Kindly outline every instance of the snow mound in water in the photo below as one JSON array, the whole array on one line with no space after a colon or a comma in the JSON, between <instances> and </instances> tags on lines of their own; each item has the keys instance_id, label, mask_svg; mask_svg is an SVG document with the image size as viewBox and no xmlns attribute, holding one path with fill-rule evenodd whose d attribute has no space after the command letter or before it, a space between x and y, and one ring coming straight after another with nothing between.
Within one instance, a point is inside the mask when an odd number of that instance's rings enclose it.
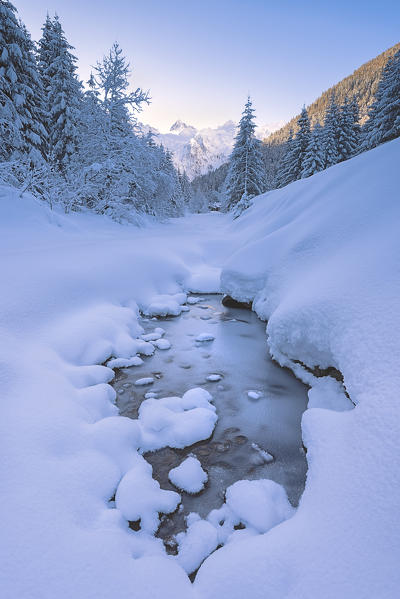
<instances>
[{"instance_id":1,"label":"snow mound in water","mask_svg":"<svg viewBox=\"0 0 400 599\"><path fill-rule=\"evenodd\" d=\"M141 386L148 385L154 383L154 378L150 377L145 377L143 378L137 379L134 383L135 386Z\"/></svg>"},{"instance_id":2,"label":"snow mound in water","mask_svg":"<svg viewBox=\"0 0 400 599\"><path fill-rule=\"evenodd\" d=\"M157 349L162 350L167 350L171 348L171 343L169 340L165 339L158 339L153 342L153 344Z\"/></svg>"},{"instance_id":3,"label":"snow mound in water","mask_svg":"<svg viewBox=\"0 0 400 599\"><path fill-rule=\"evenodd\" d=\"M112 359L107 362L107 366L110 368L125 368L133 366L138 366L142 364L143 364L143 360L138 356L134 356L130 358L116 358Z\"/></svg>"},{"instance_id":4,"label":"snow mound in water","mask_svg":"<svg viewBox=\"0 0 400 599\"><path fill-rule=\"evenodd\" d=\"M217 421L216 408L211 404L212 396L202 388L195 388L188 391L181 397L168 397L159 399L151 398L142 402L139 409L139 420L142 432L142 450L147 451L153 451L166 446L177 448L182 448L210 437Z\"/></svg>"},{"instance_id":5,"label":"snow mound in water","mask_svg":"<svg viewBox=\"0 0 400 599\"><path fill-rule=\"evenodd\" d=\"M208 475L203 469L199 460L195 457L189 456L178 466L169 471L169 479L171 483L179 489L193 494L198 493L204 488L204 486L208 479Z\"/></svg>"},{"instance_id":6,"label":"snow mound in water","mask_svg":"<svg viewBox=\"0 0 400 599\"><path fill-rule=\"evenodd\" d=\"M205 342L212 341L216 338L214 336L208 333L200 333L196 338L195 340L198 342Z\"/></svg>"}]
</instances>

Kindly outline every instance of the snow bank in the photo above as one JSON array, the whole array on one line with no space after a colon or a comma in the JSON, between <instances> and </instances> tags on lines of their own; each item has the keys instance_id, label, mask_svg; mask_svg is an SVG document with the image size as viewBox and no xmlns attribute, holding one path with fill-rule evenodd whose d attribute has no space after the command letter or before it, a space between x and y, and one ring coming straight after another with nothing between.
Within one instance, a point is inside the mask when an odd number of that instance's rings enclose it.
<instances>
[{"instance_id":1,"label":"snow bank","mask_svg":"<svg viewBox=\"0 0 400 599\"><path fill-rule=\"evenodd\" d=\"M398 400L400 385L399 357L400 235L399 168L400 140L396 140L316 175L255 199L254 205L232 224L231 233L237 241L237 250L228 260L222 272L222 289L240 301L253 301L253 307L262 319L268 320L267 330L270 352L280 363L290 367L311 386L309 408L303 416L303 436L309 468L306 488L295 516L266 535L227 545L204 562L196 578L195 587L207 599L247 596L252 599L298 599L314 597L329 599L344 597L395 599L399 586L400 536L397 515L400 498L400 472L398 466L400 427ZM334 367L342 373L345 387L330 378L317 381L310 370ZM356 406L353 410L344 393L344 387Z\"/></svg>"},{"instance_id":2,"label":"snow bank","mask_svg":"<svg viewBox=\"0 0 400 599\"><path fill-rule=\"evenodd\" d=\"M190 599L195 594L183 568L166 554L162 542L149 533L157 526L158 510L172 511L179 500L179 494L158 488L141 455L142 429L140 423L118 416L114 390L107 384L114 376L112 369L139 364L138 354L151 355L156 350L153 344L138 337L144 333L138 322L139 312L161 294L173 296L184 293L191 275L207 270L208 252L203 234L221 220L217 214L159 225L152 224L141 230L131 226L121 226L105 218L82 214L65 215L53 212L27 195L21 198L11 189L0 185L0 238L2 290L0 297L0 376L2 400L0 404L0 433L3 457L0 465L2 514L0 551L2 595L22 599L108 598L117 594L120 599L165 597L177 599ZM196 398L180 399L182 414L207 412L207 432L211 431L216 419L214 408L205 408L206 399L197 392ZM127 518L140 517L144 528L136 532L128 528ZM193 418L193 430L198 422Z\"/></svg>"}]
</instances>

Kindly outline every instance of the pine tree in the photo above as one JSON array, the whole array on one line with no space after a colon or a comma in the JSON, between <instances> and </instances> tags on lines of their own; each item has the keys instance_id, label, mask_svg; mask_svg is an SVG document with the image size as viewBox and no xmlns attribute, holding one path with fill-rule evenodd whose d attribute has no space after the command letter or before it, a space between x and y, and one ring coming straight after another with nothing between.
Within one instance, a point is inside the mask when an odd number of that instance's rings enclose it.
<instances>
[{"instance_id":1,"label":"pine tree","mask_svg":"<svg viewBox=\"0 0 400 599\"><path fill-rule=\"evenodd\" d=\"M337 146L338 156L338 161L340 162L348 159L355 155L358 147L358 142L359 142L354 121L355 115L354 106L346 96L345 100L340 109L338 123L338 142Z\"/></svg>"},{"instance_id":2,"label":"pine tree","mask_svg":"<svg viewBox=\"0 0 400 599\"><path fill-rule=\"evenodd\" d=\"M235 144L230 159L230 163L227 178L228 210L234 208L242 199L245 206L253 196L261 194L265 190L264 171L264 166L260 146L260 142L255 138L254 110L249 96L239 124L239 129L235 139Z\"/></svg>"},{"instance_id":3,"label":"pine tree","mask_svg":"<svg viewBox=\"0 0 400 599\"><path fill-rule=\"evenodd\" d=\"M22 47L24 59L24 70L21 77L25 100L24 104L21 107L21 116L22 128L21 132L22 140L22 151L28 158L29 166L32 168L42 165L47 157L47 145L48 137L45 125L46 117L44 91L35 58L35 47L25 26L21 24L23 34Z\"/></svg>"},{"instance_id":4,"label":"pine tree","mask_svg":"<svg viewBox=\"0 0 400 599\"><path fill-rule=\"evenodd\" d=\"M282 156L279 163L279 166L276 178L276 184L278 188L283 187L295 180L294 167L296 160L297 150L295 146L293 133L293 129L290 129L287 141L286 141Z\"/></svg>"},{"instance_id":5,"label":"pine tree","mask_svg":"<svg viewBox=\"0 0 400 599\"><path fill-rule=\"evenodd\" d=\"M332 94L330 102L325 114L323 133L323 143L325 158L325 168L327 168L337 163L338 163L340 157L338 148L339 130L339 111L334 94Z\"/></svg>"},{"instance_id":6,"label":"pine tree","mask_svg":"<svg viewBox=\"0 0 400 599\"><path fill-rule=\"evenodd\" d=\"M322 141L322 128L320 124L316 123L311 133L309 142L304 157L301 177L304 178L308 177L324 169L324 153Z\"/></svg>"},{"instance_id":7,"label":"pine tree","mask_svg":"<svg viewBox=\"0 0 400 599\"><path fill-rule=\"evenodd\" d=\"M188 207L191 202L192 196L192 192L191 185L189 179L185 170L181 173L178 169L178 177L182 193L182 197L185 204Z\"/></svg>"},{"instance_id":8,"label":"pine tree","mask_svg":"<svg viewBox=\"0 0 400 599\"><path fill-rule=\"evenodd\" d=\"M363 135L364 139L362 149L370 149L384 142L395 138L400 135L400 51L398 51L387 63L383 71L374 102L371 107L369 113L369 119L364 127Z\"/></svg>"},{"instance_id":9,"label":"pine tree","mask_svg":"<svg viewBox=\"0 0 400 599\"><path fill-rule=\"evenodd\" d=\"M47 17L43 30L43 36L39 43L39 66L44 87L47 118L47 127L49 134L49 156L52 163L61 173L65 173L70 164L71 159L78 147L78 127L79 111L82 98L81 85L76 76L76 59L69 50L73 49L66 39L59 20L56 15L52 21Z\"/></svg>"},{"instance_id":10,"label":"pine tree","mask_svg":"<svg viewBox=\"0 0 400 599\"><path fill-rule=\"evenodd\" d=\"M307 149L309 145L311 136L310 129L310 122L306 108L304 105L297 123L298 125L298 131L293 142L292 155L293 163L291 168L291 172L293 176L293 181L301 178L304 166L304 163L306 156Z\"/></svg>"},{"instance_id":11,"label":"pine tree","mask_svg":"<svg viewBox=\"0 0 400 599\"><path fill-rule=\"evenodd\" d=\"M354 151L353 156L360 152L361 135L360 116L358 100L357 96L354 96L350 103L351 108L353 115L353 125L352 127L353 131L354 147Z\"/></svg>"},{"instance_id":12,"label":"pine tree","mask_svg":"<svg viewBox=\"0 0 400 599\"><path fill-rule=\"evenodd\" d=\"M24 104L25 99L21 76L24 69L24 64L22 48L24 41L24 36L15 14L17 9L7 0L0 0L0 157L5 160L9 159L14 151L22 147L22 122L19 108Z\"/></svg>"},{"instance_id":13,"label":"pine tree","mask_svg":"<svg viewBox=\"0 0 400 599\"><path fill-rule=\"evenodd\" d=\"M307 111L304 106L297 122L298 127L298 131L295 137L293 137L293 131L290 129L289 136L281 161L277 178L278 187L283 187L292 182L301 178L304 169L304 165L311 136L310 127L310 123Z\"/></svg>"},{"instance_id":14,"label":"pine tree","mask_svg":"<svg viewBox=\"0 0 400 599\"><path fill-rule=\"evenodd\" d=\"M17 21L14 7L9 1L0 0L0 156L7 160L13 155L20 158L29 169L43 162L46 151L46 132L43 126L44 115L43 108L43 92L34 54L34 45L24 25Z\"/></svg>"}]
</instances>

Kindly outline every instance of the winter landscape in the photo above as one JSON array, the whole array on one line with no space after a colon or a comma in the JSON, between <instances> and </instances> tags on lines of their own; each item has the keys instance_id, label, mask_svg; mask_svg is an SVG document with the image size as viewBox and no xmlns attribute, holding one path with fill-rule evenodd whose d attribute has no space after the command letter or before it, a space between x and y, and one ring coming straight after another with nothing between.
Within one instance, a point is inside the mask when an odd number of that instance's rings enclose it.
<instances>
[{"instance_id":1,"label":"winter landscape","mask_svg":"<svg viewBox=\"0 0 400 599\"><path fill-rule=\"evenodd\" d=\"M0 597L7 599L396 599L400 593L400 409L400 77L399 8L394 2L308 6L303 3L237 2L171 3L114 1L112 13L108 2L0 0L0 404L1 486Z\"/></svg>"}]
</instances>

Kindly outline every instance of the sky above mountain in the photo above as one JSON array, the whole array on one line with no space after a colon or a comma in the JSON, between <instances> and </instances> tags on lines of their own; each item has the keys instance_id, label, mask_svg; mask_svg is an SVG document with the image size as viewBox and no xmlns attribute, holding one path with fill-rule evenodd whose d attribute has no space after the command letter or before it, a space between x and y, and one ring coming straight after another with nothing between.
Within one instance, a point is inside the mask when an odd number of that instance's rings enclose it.
<instances>
[{"instance_id":1,"label":"sky above mountain","mask_svg":"<svg viewBox=\"0 0 400 599\"><path fill-rule=\"evenodd\" d=\"M86 0L13 0L33 38L37 40L47 11L59 15L68 39L79 58L79 74L82 79L87 79L93 64L107 51L114 41L119 42L133 67L132 86L150 89L153 104L143 110L140 120L166 132L174 121L180 119L199 128L214 127L231 119L237 122L248 93L252 96L259 123L287 120L299 111L302 105L310 103L323 91L349 74L357 67L399 41L400 19L400 3L392 0L373 1L365 0L326 2L283 0L279 2L267 0L172 0L168 2L161 0Z\"/></svg>"}]
</instances>

